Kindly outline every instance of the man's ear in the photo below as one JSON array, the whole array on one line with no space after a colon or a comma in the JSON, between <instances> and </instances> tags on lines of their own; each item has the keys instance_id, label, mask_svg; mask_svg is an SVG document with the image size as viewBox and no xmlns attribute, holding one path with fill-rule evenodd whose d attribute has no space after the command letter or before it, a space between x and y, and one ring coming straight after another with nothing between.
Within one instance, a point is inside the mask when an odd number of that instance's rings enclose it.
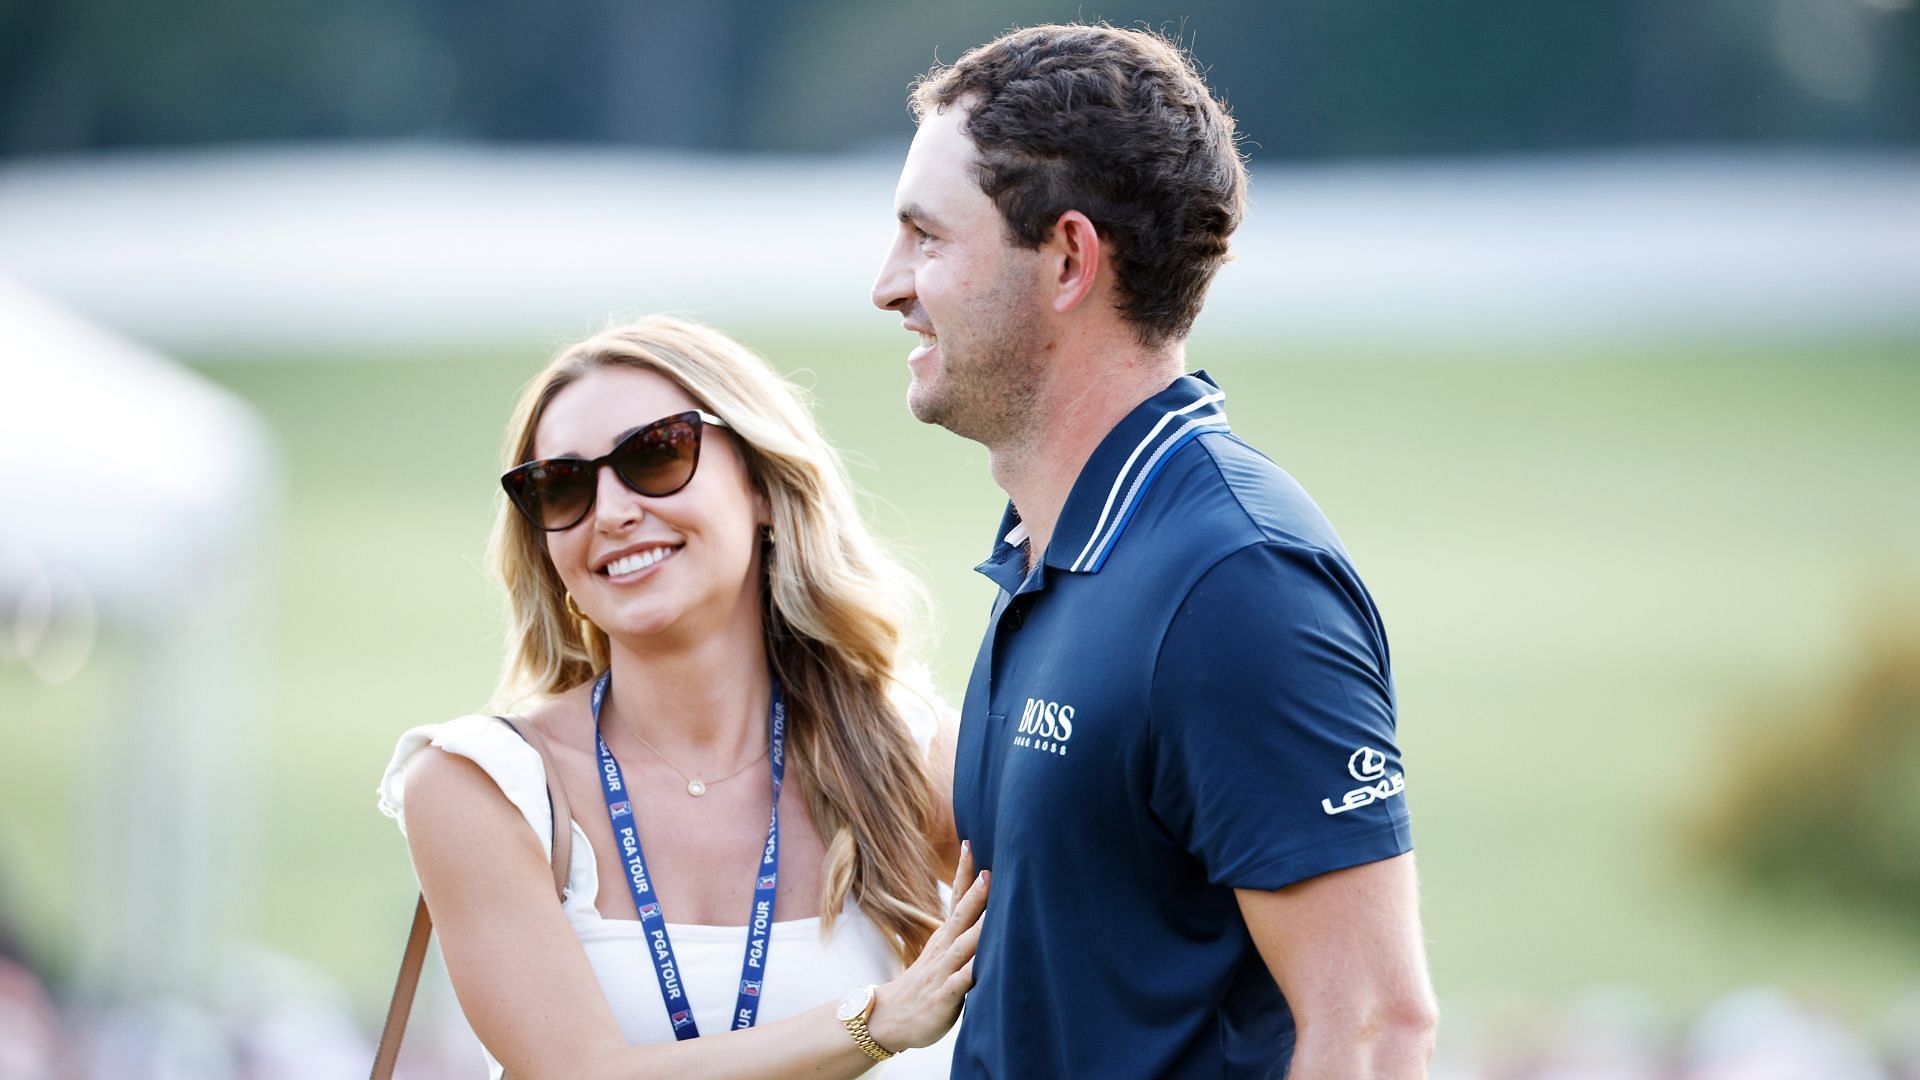
<instances>
[{"instance_id":1,"label":"man's ear","mask_svg":"<svg viewBox=\"0 0 1920 1080\"><path fill-rule=\"evenodd\" d=\"M1055 268L1053 279L1049 284L1052 291L1051 304L1056 313L1065 314L1081 304L1094 290L1107 256L1097 229L1085 214L1077 210L1067 210L1057 219L1047 243L1051 256L1050 265Z\"/></svg>"}]
</instances>

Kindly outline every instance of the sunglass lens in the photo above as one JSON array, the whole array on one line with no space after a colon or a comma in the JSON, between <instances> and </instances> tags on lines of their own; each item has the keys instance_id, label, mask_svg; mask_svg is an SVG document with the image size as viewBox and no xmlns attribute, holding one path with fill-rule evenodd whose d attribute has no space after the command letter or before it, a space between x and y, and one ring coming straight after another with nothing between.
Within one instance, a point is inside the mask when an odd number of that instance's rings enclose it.
<instances>
[{"instance_id":1,"label":"sunglass lens","mask_svg":"<svg viewBox=\"0 0 1920 1080\"><path fill-rule=\"evenodd\" d=\"M677 492L693 478L700 448L702 421L698 412L689 412L657 421L624 438L607 456L596 460L561 458L526 463L502 476L502 483L513 503L536 527L550 532L568 529L582 521L594 503L600 465L609 463L628 488L647 496L665 496Z\"/></svg>"},{"instance_id":2,"label":"sunglass lens","mask_svg":"<svg viewBox=\"0 0 1920 1080\"><path fill-rule=\"evenodd\" d=\"M519 474L513 492L516 503L525 514L546 530L565 529L578 522L591 502L594 485L591 466L587 462L561 459L542 463Z\"/></svg>"},{"instance_id":3,"label":"sunglass lens","mask_svg":"<svg viewBox=\"0 0 1920 1080\"><path fill-rule=\"evenodd\" d=\"M623 442L612 454L612 464L625 483L636 491L653 497L675 493L691 480L698 457L700 442L700 427L697 420L674 417L653 424Z\"/></svg>"}]
</instances>

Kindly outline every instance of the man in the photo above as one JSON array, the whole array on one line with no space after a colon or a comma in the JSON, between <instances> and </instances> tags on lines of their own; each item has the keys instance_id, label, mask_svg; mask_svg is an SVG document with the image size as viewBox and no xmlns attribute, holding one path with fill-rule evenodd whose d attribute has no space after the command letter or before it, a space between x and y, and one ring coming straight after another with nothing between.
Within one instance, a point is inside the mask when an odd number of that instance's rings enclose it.
<instances>
[{"instance_id":1,"label":"man","mask_svg":"<svg viewBox=\"0 0 1920 1080\"><path fill-rule=\"evenodd\" d=\"M1377 613L1330 525L1288 475L1229 431L1223 393L1204 373L1186 375L1183 345L1244 208L1245 175L1230 120L1179 47L1152 33L1101 26L1043 26L1012 32L922 79L912 100L919 126L896 190L899 233L876 282L873 300L923 339L909 357L911 411L989 448L992 475L1012 499L981 571L1001 587L964 702L953 789L958 831L994 878L953 1074L956 1078L1414 1077L1424 1075L1436 1017L1423 954L1386 640Z\"/></svg>"}]
</instances>

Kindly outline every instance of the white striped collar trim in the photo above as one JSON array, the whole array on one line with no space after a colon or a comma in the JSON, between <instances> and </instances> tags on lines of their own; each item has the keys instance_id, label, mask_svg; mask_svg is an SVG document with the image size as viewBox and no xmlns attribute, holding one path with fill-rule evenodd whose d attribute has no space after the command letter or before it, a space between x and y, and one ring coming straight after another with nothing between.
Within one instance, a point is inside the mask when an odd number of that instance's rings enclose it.
<instances>
[{"instance_id":1,"label":"white striped collar trim","mask_svg":"<svg viewBox=\"0 0 1920 1080\"><path fill-rule=\"evenodd\" d=\"M1225 393L1217 390L1164 415L1134 448L1114 479L1106 501L1085 546L1069 567L1071 572L1093 572L1099 569L1130 516L1136 502L1167 455L1203 430L1222 430L1228 426L1224 410L1216 406L1224 401ZM1175 425L1177 419L1197 411L1201 413Z\"/></svg>"}]
</instances>

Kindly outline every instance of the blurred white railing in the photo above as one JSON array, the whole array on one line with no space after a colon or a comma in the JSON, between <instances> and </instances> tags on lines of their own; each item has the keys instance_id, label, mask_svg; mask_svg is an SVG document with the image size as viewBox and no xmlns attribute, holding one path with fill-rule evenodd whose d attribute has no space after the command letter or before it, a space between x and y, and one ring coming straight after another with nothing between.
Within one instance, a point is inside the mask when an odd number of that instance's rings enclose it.
<instances>
[{"instance_id":1,"label":"blurred white railing","mask_svg":"<svg viewBox=\"0 0 1920 1080\"><path fill-rule=\"evenodd\" d=\"M895 155L819 158L709 157L598 149L517 149L397 144L112 155L0 165L0 275L10 275L141 338L179 349L569 338L608 314L674 309L730 324L799 321L819 328L890 326L865 299L891 232ZM1252 211L1202 322L1205 333L1412 342L1720 336L1872 336L1920 331L1920 155L1645 153L1628 155L1359 165L1265 166L1255 170Z\"/></svg>"}]
</instances>

